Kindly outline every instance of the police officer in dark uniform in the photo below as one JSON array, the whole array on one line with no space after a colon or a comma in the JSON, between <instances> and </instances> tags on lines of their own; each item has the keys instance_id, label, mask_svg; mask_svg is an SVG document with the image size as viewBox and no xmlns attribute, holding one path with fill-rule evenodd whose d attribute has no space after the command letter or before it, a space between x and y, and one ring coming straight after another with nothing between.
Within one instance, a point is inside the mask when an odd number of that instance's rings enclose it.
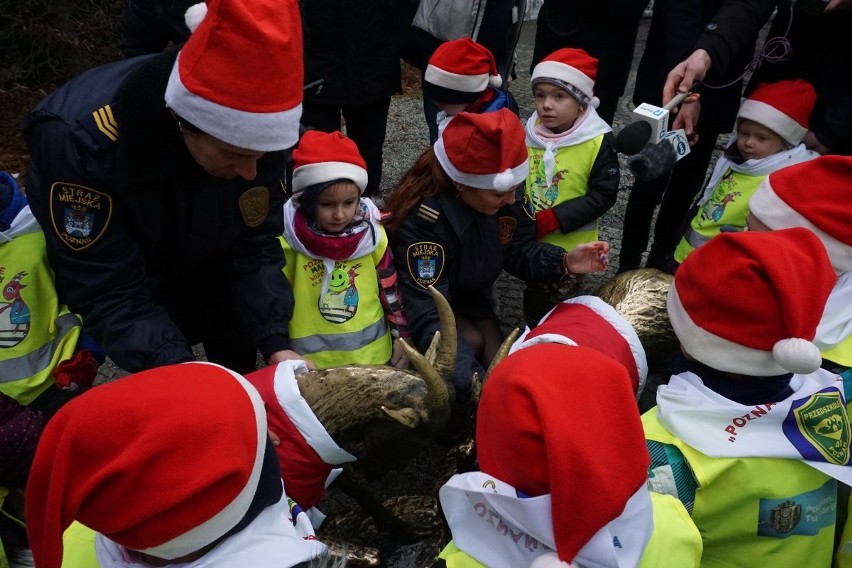
<instances>
[{"instance_id":1,"label":"police officer in dark uniform","mask_svg":"<svg viewBox=\"0 0 852 568\"><path fill-rule=\"evenodd\" d=\"M462 113L449 120L433 148L427 149L405 175L389 198L386 209L391 213L386 221L411 331L418 348L424 350L439 327L437 309L427 289L431 284L448 298L455 314L459 330L458 355L453 380L457 395L468 396L473 372L483 376L502 339L492 297L492 288L503 269L524 280L543 281L570 278L572 274L605 270L609 245L602 242L588 243L566 253L561 248L535 240L535 222L531 207L525 200L524 185L528 170L524 130L515 114L506 108L487 114Z\"/></svg>"},{"instance_id":2,"label":"police officer in dark uniform","mask_svg":"<svg viewBox=\"0 0 852 568\"><path fill-rule=\"evenodd\" d=\"M195 359L190 345L203 342L208 359L244 373L256 367L257 347L269 363L299 356L288 349L288 323L292 313L293 294L281 270L285 261L276 237L281 233L286 151L297 142L303 75L299 11L295 0L214 0L186 17L194 33L180 51L128 59L88 71L47 97L24 120L24 131L31 157L25 186L33 211L45 231L49 256L62 300L83 316L86 327L116 364L130 372Z\"/></svg>"}]
</instances>

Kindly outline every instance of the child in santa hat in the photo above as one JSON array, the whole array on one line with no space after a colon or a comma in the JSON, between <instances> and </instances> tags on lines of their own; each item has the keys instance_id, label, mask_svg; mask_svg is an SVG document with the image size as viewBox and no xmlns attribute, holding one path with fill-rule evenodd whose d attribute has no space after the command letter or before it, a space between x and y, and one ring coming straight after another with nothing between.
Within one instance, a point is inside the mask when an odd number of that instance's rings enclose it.
<instances>
[{"instance_id":1,"label":"child in santa hat","mask_svg":"<svg viewBox=\"0 0 852 568\"><path fill-rule=\"evenodd\" d=\"M407 368L408 360L395 338L408 337L405 314L397 284L397 276L386 233L379 221L381 214L371 199L361 197L367 185L367 168L354 142L338 132L307 131L293 153L294 168L292 177L293 197L284 205L284 232L281 241L286 257L285 273L294 290L294 313L289 325L290 345L319 369L351 364L387 364Z\"/></svg>"},{"instance_id":2,"label":"child in santa hat","mask_svg":"<svg viewBox=\"0 0 852 568\"><path fill-rule=\"evenodd\" d=\"M26 494L27 528L35 564L41 568L64 566L114 568L178 565L184 568L281 567L301 566L327 554L327 548L315 539L308 523L300 523L283 489L277 458L267 433L267 418L260 395L242 376L211 363L186 363L146 371L94 388L63 407L47 425L34 460ZM76 521L67 533L63 547L63 533ZM128 433L129 441L116 432Z\"/></svg>"},{"instance_id":3,"label":"child in santa hat","mask_svg":"<svg viewBox=\"0 0 852 568\"><path fill-rule=\"evenodd\" d=\"M668 295L668 314L684 355L673 360L674 376L657 390L657 406L642 416L651 462L650 488L678 497L685 504L702 535L704 546L702 568L740 565L749 558L786 566L829 566L831 562L837 510L837 481L851 483L848 390L844 379L820 368L821 355L813 340L825 303L837 279L820 239L807 229L794 228L767 232L722 233L692 253L680 267Z\"/></svg>"},{"instance_id":4,"label":"child in santa hat","mask_svg":"<svg viewBox=\"0 0 852 568\"><path fill-rule=\"evenodd\" d=\"M688 228L673 253L672 274L690 253L723 231L741 230L745 227L749 200L762 180L773 171L815 158L819 155L807 149L802 140L808 130L810 114L816 101L816 94L812 85L804 80L798 79L760 84L742 104L737 116L736 134L730 142L723 156L718 159Z\"/></svg>"},{"instance_id":5,"label":"child in santa hat","mask_svg":"<svg viewBox=\"0 0 852 568\"><path fill-rule=\"evenodd\" d=\"M852 156L825 156L771 174L761 183L749 202L747 225L750 231L773 230L798 226L808 228L818 236L825 247L838 279L830 295L818 327L814 342L821 350L826 368L839 373L852 366L852 214L849 184L852 179Z\"/></svg>"},{"instance_id":6,"label":"child in santa hat","mask_svg":"<svg viewBox=\"0 0 852 568\"><path fill-rule=\"evenodd\" d=\"M523 127L515 114L505 109L482 114L462 112L446 123L435 146L426 150L406 173L387 201L388 216L383 222L390 234L412 335L418 349L425 350L440 326L437 309L427 287L433 286L447 298L454 312L458 329L458 354L452 382L461 398L469 396L472 374L484 375L503 339L494 305L492 287L504 269L525 280L557 280L573 274L606 270L609 245L599 241L583 244L569 251L534 239L534 216L524 196L523 185L528 169Z\"/></svg>"},{"instance_id":7,"label":"child in santa hat","mask_svg":"<svg viewBox=\"0 0 852 568\"><path fill-rule=\"evenodd\" d=\"M670 496L650 493L647 484L649 458L645 447L631 379L624 365L595 349L558 343L544 342L530 345L513 353L496 366L483 389L477 417L476 445L481 471L455 475L439 490L440 502L454 539L441 554L449 568L465 567L516 568L675 566L682 568L699 565L702 538L681 504Z\"/></svg>"},{"instance_id":8,"label":"child in santa hat","mask_svg":"<svg viewBox=\"0 0 852 568\"><path fill-rule=\"evenodd\" d=\"M516 114L520 114L517 102L508 90L501 88L502 79L497 69L493 54L484 46L469 38L465 37L445 42L440 45L429 59L423 78L423 93L432 99L440 110L437 119L439 126L444 120L461 112L484 113L507 107Z\"/></svg>"},{"instance_id":9,"label":"child in santa hat","mask_svg":"<svg viewBox=\"0 0 852 568\"><path fill-rule=\"evenodd\" d=\"M570 250L578 244L592 242L598 239L600 217L615 204L620 181L619 166L612 129L595 111L600 101L593 94L598 61L581 49L563 48L547 56L533 68L531 80L536 110L526 123L526 141L529 153L529 169L526 192L535 212L537 239ZM524 296L525 320L532 325L556 303L577 293L578 279L555 284L537 285L528 282Z\"/></svg>"}]
</instances>

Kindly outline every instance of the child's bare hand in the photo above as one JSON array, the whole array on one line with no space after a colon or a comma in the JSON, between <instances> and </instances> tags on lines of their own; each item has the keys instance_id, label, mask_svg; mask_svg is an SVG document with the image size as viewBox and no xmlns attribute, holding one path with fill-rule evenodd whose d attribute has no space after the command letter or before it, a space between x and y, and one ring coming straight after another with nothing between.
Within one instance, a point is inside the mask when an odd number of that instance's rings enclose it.
<instances>
[{"instance_id":1,"label":"child's bare hand","mask_svg":"<svg viewBox=\"0 0 852 568\"><path fill-rule=\"evenodd\" d=\"M410 366L410 361L407 355L403 349L399 341L395 341L393 345L393 352L390 361L390 365L400 369L408 369Z\"/></svg>"},{"instance_id":2,"label":"child's bare hand","mask_svg":"<svg viewBox=\"0 0 852 568\"><path fill-rule=\"evenodd\" d=\"M577 274L605 271L608 267L608 256L610 248L609 244L604 241L596 241L579 245L570 251L566 252L563 258L564 267L567 271Z\"/></svg>"},{"instance_id":3,"label":"child's bare hand","mask_svg":"<svg viewBox=\"0 0 852 568\"><path fill-rule=\"evenodd\" d=\"M269 365L274 365L286 360L303 360L309 370L315 370L316 366L314 363L306 359L301 355L291 350L282 350L274 353L268 358L267 363Z\"/></svg>"}]
</instances>

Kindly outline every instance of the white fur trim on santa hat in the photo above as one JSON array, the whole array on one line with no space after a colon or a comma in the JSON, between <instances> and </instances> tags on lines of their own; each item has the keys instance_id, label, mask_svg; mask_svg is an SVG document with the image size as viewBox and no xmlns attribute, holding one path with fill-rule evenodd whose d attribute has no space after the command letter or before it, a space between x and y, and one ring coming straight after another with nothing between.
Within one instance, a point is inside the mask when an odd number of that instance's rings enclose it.
<instances>
[{"instance_id":1,"label":"white fur trim on santa hat","mask_svg":"<svg viewBox=\"0 0 852 568\"><path fill-rule=\"evenodd\" d=\"M297 193L312 185L339 180L350 180L357 185L363 194L368 182L368 175L366 170L357 165L350 162L341 162L331 161L329 162L320 162L302 165L294 169L292 178L293 192Z\"/></svg>"},{"instance_id":2,"label":"white fur trim on santa hat","mask_svg":"<svg viewBox=\"0 0 852 568\"><path fill-rule=\"evenodd\" d=\"M796 146L801 143L808 129L789 116L768 104L761 101L746 99L741 106L737 117L749 119L770 129L792 146Z\"/></svg>"},{"instance_id":3,"label":"white fur trim on santa hat","mask_svg":"<svg viewBox=\"0 0 852 568\"><path fill-rule=\"evenodd\" d=\"M186 10L184 18L186 25L190 32L194 32L206 16L208 10L205 1L191 6Z\"/></svg>"},{"instance_id":4,"label":"white fur trim on santa hat","mask_svg":"<svg viewBox=\"0 0 852 568\"><path fill-rule=\"evenodd\" d=\"M771 352L750 348L718 336L705 330L692 321L680 299L677 290L677 279L668 292L667 305L671 325L683 348L691 357L712 368L725 372L755 376L775 376L790 372L807 373L815 371L821 363L821 359L812 367L812 350L798 345L798 341L814 344L804 339L788 344L789 339L779 341Z\"/></svg>"},{"instance_id":5,"label":"white fur trim on santa hat","mask_svg":"<svg viewBox=\"0 0 852 568\"><path fill-rule=\"evenodd\" d=\"M180 53L178 59L171 71L165 94L166 104L178 115L206 133L238 148L263 152L283 150L294 146L298 140L299 123L302 111L302 104L282 111L256 113L227 107L201 97L189 91L181 80L179 70Z\"/></svg>"},{"instance_id":6,"label":"white fur trim on santa hat","mask_svg":"<svg viewBox=\"0 0 852 568\"><path fill-rule=\"evenodd\" d=\"M288 360L278 364L275 370L273 387L277 401L308 444L313 448L324 462L331 465L336 465L356 461L355 457L338 446L311 409L299 391L295 375L299 373L304 373L309 370L303 360Z\"/></svg>"},{"instance_id":7,"label":"white fur trim on santa hat","mask_svg":"<svg viewBox=\"0 0 852 568\"><path fill-rule=\"evenodd\" d=\"M771 186L771 176L767 176L763 181L749 201L749 210L758 220L771 229L775 230L794 227L803 227L808 229L818 237L825 247L832 265L837 272L844 272L852 270L852 248L819 228L780 198Z\"/></svg>"},{"instance_id":8,"label":"white fur trim on santa hat","mask_svg":"<svg viewBox=\"0 0 852 568\"><path fill-rule=\"evenodd\" d=\"M518 185L526 180L529 172L528 160L512 168L508 168L504 171L491 174L473 174L460 171L452 164L447 155L442 138L439 138L434 145L435 155L444 170L452 180L469 187L504 192L512 190Z\"/></svg>"},{"instance_id":9,"label":"white fur trim on santa hat","mask_svg":"<svg viewBox=\"0 0 852 568\"><path fill-rule=\"evenodd\" d=\"M245 390L252 404L257 431L257 449L250 475L242 489L228 505L208 520L165 543L140 551L157 557L171 560L199 550L230 530L245 516L256 494L265 455L267 439L267 419L263 401L256 389L242 376L221 366L203 362L193 362L188 365L207 364L227 370Z\"/></svg>"},{"instance_id":10,"label":"white fur trim on santa hat","mask_svg":"<svg viewBox=\"0 0 852 568\"><path fill-rule=\"evenodd\" d=\"M555 61L543 61L535 66L531 78L531 84L535 84L538 80L557 79L567 83L576 87L591 101L594 96L594 81L589 77L574 67Z\"/></svg>"},{"instance_id":11,"label":"white fur trim on santa hat","mask_svg":"<svg viewBox=\"0 0 852 568\"><path fill-rule=\"evenodd\" d=\"M433 65L428 65L424 75L424 81L440 87L457 91L468 93L480 93L486 90L493 78L486 73L477 75L470 75L458 74L441 69ZM496 75L497 85L492 86L499 86L502 81L500 77Z\"/></svg>"}]
</instances>

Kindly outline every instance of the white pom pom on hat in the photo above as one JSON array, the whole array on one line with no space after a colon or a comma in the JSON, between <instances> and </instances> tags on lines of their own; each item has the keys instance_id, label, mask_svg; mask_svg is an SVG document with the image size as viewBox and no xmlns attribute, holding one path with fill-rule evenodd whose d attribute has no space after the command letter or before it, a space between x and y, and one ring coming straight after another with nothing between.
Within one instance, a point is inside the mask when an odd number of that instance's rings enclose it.
<instances>
[{"instance_id":1,"label":"white pom pom on hat","mask_svg":"<svg viewBox=\"0 0 852 568\"><path fill-rule=\"evenodd\" d=\"M819 368L822 362L822 357L820 351L813 342L800 338L788 338L779 341L774 345L772 350L773 358L780 366L794 373L807 374L814 372Z\"/></svg>"},{"instance_id":2,"label":"white pom pom on hat","mask_svg":"<svg viewBox=\"0 0 852 568\"><path fill-rule=\"evenodd\" d=\"M208 11L206 3L201 2L191 6L186 10L184 18L187 26L190 32L194 32L206 16Z\"/></svg>"}]
</instances>

